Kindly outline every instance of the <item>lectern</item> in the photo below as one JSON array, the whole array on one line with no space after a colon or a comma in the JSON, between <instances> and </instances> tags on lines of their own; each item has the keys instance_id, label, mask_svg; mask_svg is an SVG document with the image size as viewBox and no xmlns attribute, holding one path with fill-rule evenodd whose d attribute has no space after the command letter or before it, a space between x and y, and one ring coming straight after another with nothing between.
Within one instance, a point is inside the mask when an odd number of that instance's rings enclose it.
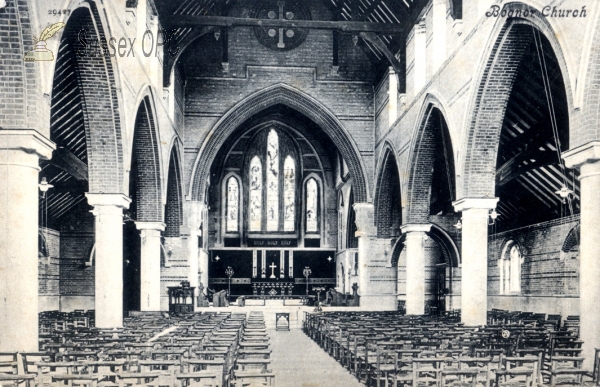
<instances>
[{"instance_id":1,"label":"lectern","mask_svg":"<svg viewBox=\"0 0 600 387\"><path fill-rule=\"evenodd\" d=\"M182 281L180 286L172 287L168 287L169 297L169 313L194 313L194 293L195 287L190 287L189 281Z\"/></svg>"}]
</instances>

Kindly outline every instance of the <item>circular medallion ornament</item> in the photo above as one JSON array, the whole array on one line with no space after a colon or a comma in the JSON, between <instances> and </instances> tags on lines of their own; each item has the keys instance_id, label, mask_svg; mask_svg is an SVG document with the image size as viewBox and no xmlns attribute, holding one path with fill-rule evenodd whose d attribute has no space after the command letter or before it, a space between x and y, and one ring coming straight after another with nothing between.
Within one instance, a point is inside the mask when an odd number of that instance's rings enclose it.
<instances>
[{"instance_id":1,"label":"circular medallion ornament","mask_svg":"<svg viewBox=\"0 0 600 387\"><path fill-rule=\"evenodd\" d=\"M283 1L271 0L262 0L257 3L253 13L253 17L258 19L275 20L285 20L289 21L300 20L311 20L311 15L309 9L303 4L301 0L287 0ZM285 51L294 49L304 42L308 34L309 30L295 27L255 27L254 31L257 38L263 45L270 49L277 51Z\"/></svg>"}]
</instances>

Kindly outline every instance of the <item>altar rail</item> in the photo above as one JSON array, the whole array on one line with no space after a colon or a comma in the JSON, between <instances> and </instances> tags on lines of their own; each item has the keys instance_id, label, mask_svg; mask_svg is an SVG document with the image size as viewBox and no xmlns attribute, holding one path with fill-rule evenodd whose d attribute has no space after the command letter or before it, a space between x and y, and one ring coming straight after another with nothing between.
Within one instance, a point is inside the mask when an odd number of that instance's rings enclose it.
<instances>
[{"instance_id":1,"label":"altar rail","mask_svg":"<svg viewBox=\"0 0 600 387\"><path fill-rule=\"evenodd\" d=\"M289 301L296 300L301 301L301 305L313 305L317 297L312 295L307 296L303 295L277 295L273 296L267 295L231 295L231 299L235 300L239 297L243 297L247 300L257 300L262 301L262 306L266 306L266 300L283 300L283 306L289 306L296 305L298 304L290 304ZM286 305L286 299L289 303Z\"/></svg>"}]
</instances>

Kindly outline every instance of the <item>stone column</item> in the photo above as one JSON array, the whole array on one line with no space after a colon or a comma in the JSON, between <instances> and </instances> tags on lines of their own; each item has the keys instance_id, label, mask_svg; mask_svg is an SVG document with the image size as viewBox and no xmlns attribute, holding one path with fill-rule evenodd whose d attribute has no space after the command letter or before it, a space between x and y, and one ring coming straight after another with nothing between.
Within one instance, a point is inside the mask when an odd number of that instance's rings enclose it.
<instances>
[{"instance_id":1,"label":"stone column","mask_svg":"<svg viewBox=\"0 0 600 387\"><path fill-rule=\"evenodd\" d=\"M0 130L0 271L0 351L38 351L38 233L39 163L40 158L49 160L56 145L34 130Z\"/></svg>"},{"instance_id":2,"label":"stone column","mask_svg":"<svg viewBox=\"0 0 600 387\"><path fill-rule=\"evenodd\" d=\"M199 262L201 251L200 247L198 245L198 239L201 235L200 227L202 223L202 211L205 207L202 203L194 201L188 201L186 204L189 210L188 215L189 213L187 224L189 232L188 241L188 260L189 264L188 279L190 286L195 287L195 295L196 297L200 296L198 286L201 281L205 289L208 283L203 280L202 276L207 275L207 267L206 270L200 268Z\"/></svg>"},{"instance_id":3,"label":"stone column","mask_svg":"<svg viewBox=\"0 0 600 387\"><path fill-rule=\"evenodd\" d=\"M128 208L131 201L127 196L120 194L87 193L86 196L89 204L95 208L91 211L95 217L95 317L96 327L103 328L121 327L123 323L123 209Z\"/></svg>"},{"instance_id":4,"label":"stone column","mask_svg":"<svg viewBox=\"0 0 600 387\"><path fill-rule=\"evenodd\" d=\"M600 232L600 203L597 196L600 191L600 141L595 141L563 153L563 157L567 168L578 168L580 172L579 178L580 184L580 246L579 250L580 270L579 276L580 318L580 335L583 345L584 368L589 370L593 367L594 348L600 348L600 309L598 305L600 298L600 240L598 236Z\"/></svg>"},{"instance_id":5,"label":"stone column","mask_svg":"<svg viewBox=\"0 0 600 387\"><path fill-rule=\"evenodd\" d=\"M358 294L362 296L367 296L369 284L369 276L367 268L367 263L370 259L369 244L369 238L376 236L376 230L374 224L374 209L372 204L366 203L354 203L355 219L357 230L355 235L358 239L358 273L359 283Z\"/></svg>"},{"instance_id":6,"label":"stone column","mask_svg":"<svg viewBox=\"0 0 600 387\"><path fill-rule=\"evenodd\" d=\"M386 254L386 246L389 246L389 239L376 239L376 228L374 224L374 208L372 203L355 203L354 208L356 215L355 219L357 228L356 235L358 238L358 270L359 284L358 293L361 297L360 302L361 309L376 310L395 310L397 306L396 300L395 283L395 277L393 274L393 268L388 267L389 255ZM375 281L371 280L372 276L378 279Z\"/></svg>"},{"instance_id":7,"label":"stone column","mask_svg":"<svg viewBox=\"0 0 600 387\"><path fill-rule=\"evenodd\" d=\"M463 198L453 203L456 212L462 212L462 270L461 293L461 321L468 326L478 326L487 324L487 305L488 225L489 213L497 204L499 198Z\"/></svg>"},{"instance_id":8,"label":"stone column","mask_svg":"<svg viewBox=\"0 0 600 387\"><path fill-rule=\"evenodd\" d=\"M140 230L141 244L140 252L141 256L140 273L140 311L160 311L161 289L161 284L160 280L161 272L160 260L161 254L161 232L165 230L165 224L161 222L136 222L136 228Z\"/></svg>"},{"instance_id":9,"label":"stone column","mask_svg":"<svg viewBox=\"0 0 600 387\"><path fill-rule=\"evenodd\" d=\"M425 251L424 242L426 238L426 234L431 228L431 224L409 224L401 227L401 231L406 234L406 239L405 243L406 251L406 314L415 315L421 315L425 313Z\"/></svg>"}]
</instances>

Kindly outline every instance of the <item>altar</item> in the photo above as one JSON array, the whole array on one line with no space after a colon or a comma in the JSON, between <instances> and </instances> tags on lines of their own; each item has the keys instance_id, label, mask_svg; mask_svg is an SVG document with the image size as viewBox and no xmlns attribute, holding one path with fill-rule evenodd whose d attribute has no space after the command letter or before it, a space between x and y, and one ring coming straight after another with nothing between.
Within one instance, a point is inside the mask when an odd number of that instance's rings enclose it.
<instances>
[{"instance_id":1,"label":"altar","mask_svg":"<svg viewBox=\"0 0 600 387\"><path fill-rule=\"evenodd\" d=\"M230 297L247 296L260 299L292 299L300 296L315 295L312 287L324 287L328 289L336 286L335 271L335 251L328 249L301 249L297 248L281 249L229 249L223 248L210 250L209 271L209 288L213 291L226 290L230 292Z\"/></svg>"}]
</instances>

